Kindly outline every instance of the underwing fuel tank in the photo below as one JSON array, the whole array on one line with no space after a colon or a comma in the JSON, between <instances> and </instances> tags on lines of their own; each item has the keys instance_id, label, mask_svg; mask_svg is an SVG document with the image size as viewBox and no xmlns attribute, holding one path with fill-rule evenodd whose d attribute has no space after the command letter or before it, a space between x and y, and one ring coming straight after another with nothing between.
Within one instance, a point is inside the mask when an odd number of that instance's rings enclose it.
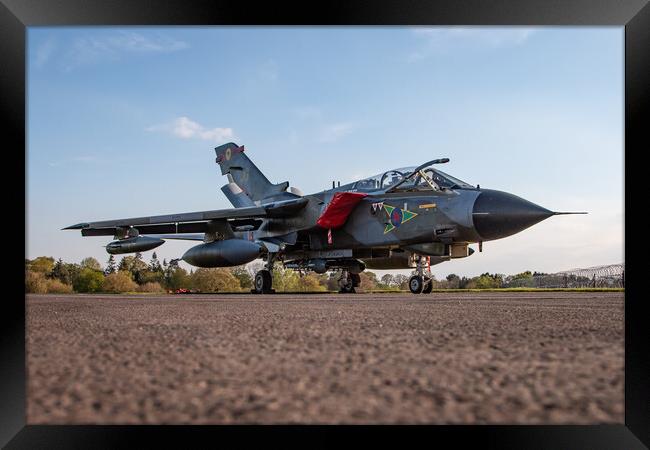
<instances>
[{"instance_id":1,"label":"underwing fuel tank","mask_svg":"<svg viewBox=\"0 0 650 450\"><path fill-rule=\"evenodd\" d=\"M106 247L106 251L110 254L120 254L141 252L153 249L162 245L165 241L161 239L144 236L136 236L138 237L133 237L110 242Z\"/></svg>"},{"instance_id":2,"label":"underwing fuel tank","mask_svg":"<svg viewBox=\"0 0 650 450\"><path fill-rule=\"evenodd\" d=\"M182 260L193 266L206 268L213 267L228 267L242 265L257 259L261 254L263 250L262 246L253 242L241 239L226 239L228 240L216 241L195 246L191 248L182 256Z\"/></svg>"}]
</instances>

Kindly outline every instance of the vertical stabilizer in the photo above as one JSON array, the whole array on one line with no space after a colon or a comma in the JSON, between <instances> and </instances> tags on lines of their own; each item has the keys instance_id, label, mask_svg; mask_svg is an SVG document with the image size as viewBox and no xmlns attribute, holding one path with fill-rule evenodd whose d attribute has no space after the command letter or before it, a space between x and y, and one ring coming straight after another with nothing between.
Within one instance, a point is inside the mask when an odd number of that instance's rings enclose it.
<instances>
[{"instance_id":1,"label":"vertical stabilizer","mask_svg":"<svg viewBox=\"0 0 650 450\"><path fill-rule=\"evenodd\" d=\"M228 143L215 148L217 157L216 162L220 165L222 175L230 174L234 182L243 192L243 194L255 202L270 197L272 197L285 192L289 183L285 182L278 184L272 184L244 153L244 146L241 147L234 143Z\"/></svg>"}]
</instances>

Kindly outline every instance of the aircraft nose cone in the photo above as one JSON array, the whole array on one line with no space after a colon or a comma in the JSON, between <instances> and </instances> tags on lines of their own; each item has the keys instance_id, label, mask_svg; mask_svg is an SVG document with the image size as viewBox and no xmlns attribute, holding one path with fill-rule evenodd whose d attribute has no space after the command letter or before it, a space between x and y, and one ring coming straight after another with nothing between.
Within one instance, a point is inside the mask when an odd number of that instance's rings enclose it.
<instances>
[{"instance_id":1,"label":"aircraft nose cone","mask_svg":"<svg viewBox=\"0 0 650 450\"><path fill-rule=\"evenodd\" d=\"M491 240L498 239L515 234L553 215L553 212L531 202L509 193L493 190L483 190L477 198L473 207L473 221L476 232L485 240Z\"/></svg>"}]
</instances>

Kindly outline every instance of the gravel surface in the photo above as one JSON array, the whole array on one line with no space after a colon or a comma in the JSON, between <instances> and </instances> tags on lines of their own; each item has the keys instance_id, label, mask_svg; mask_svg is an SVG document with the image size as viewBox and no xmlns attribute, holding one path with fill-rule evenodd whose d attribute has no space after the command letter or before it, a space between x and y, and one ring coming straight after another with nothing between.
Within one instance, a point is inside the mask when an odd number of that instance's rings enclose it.
<instances>
[{"instance_id":1,"label":"gravel surface","mask_svg":"<svg viewBox=\"0 0 650 450\"><path fill-rule=\"evenodd\" d=\"M624 423L624 293L543 293L506 293L314 295L41 296L27 295L27 420L28 424L293 423L476 423L561 424Z\"/></svg>"}]
</instances>

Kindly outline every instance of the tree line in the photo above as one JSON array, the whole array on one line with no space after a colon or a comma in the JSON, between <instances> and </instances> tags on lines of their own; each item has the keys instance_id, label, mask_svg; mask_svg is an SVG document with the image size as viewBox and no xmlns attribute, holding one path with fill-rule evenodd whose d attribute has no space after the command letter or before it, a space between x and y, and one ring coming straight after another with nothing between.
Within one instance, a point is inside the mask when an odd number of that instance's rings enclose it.
<instances>
[{"instance_id":1,"label":"tree line","mask_svg":"<svg viewBox=\"0 0 650 450\"><path fill-rule=\"evenodd\" d=\"M111 254L104 267L93 257L84 258L79 264L44 256L25 260L26 280L26 293L111 293L144 292L154 293L173 292L180 289L202 292L246 292L252 290L255 273L263 267L261 262L230 268L199 268L188 271L180 267L177 260L159 262L155 251L147 263L141 253L122 257L118 262ZM338 273L324 274L307 273L303 274L276 265L273 273L274 289L280 292L338 291ZM486 273L470 278L451 274L442 280L432 279L434 289L482 289L507 287L514 281L533 280L534 273L527 271L511 276ZM397 274L386 274L378 278L374 272L365 271L360 274L361 278L360 289L366 291L375 290L408 291L409 275Z\"/></svg>"},{"instance_id":2,"label":"tree line","mask_svg":"<svg viewBox=\"0 0 650 450\"><path fill-rule=\"evenodd\" d=\"M160 262L154 251L149 262L144 261L141 253L122 257L119 263L112 254L104 267L93 257L84 258L79 264L65 262L61 259L56 260L51 257L41 256L31 260L25 259L26 281L26 293L111 293L144 292L155 293L174 292L180 289L201 292L249 292L252 288L255 273L262 268L262 263L258 262L249 265L229 268L199 268L188 271L180 267L177 260ZM273 270L274 290L282 292L338 291L338 275L337 273L319 275L314 273L301 274L278 266ZM374 289L381 284L373 272L361 273L361 288Z\"/></svg>"}]
</instances>

